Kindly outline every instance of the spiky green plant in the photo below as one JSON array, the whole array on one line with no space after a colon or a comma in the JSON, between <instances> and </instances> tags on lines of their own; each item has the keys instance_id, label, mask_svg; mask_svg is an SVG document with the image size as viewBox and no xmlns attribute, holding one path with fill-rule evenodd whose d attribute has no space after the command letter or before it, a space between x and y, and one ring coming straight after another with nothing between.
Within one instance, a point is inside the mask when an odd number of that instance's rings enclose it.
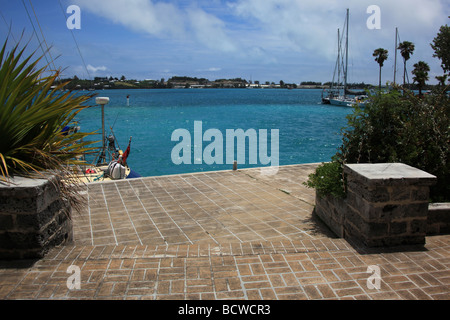
<instances>
[{"instance_id":1,"label":"spiky green plant","mask_svg":"<svg viewBox=\"0 0 450 320\"><path fill-rule=\"evenodd\" d=\"M7 52L7 39L0 51L0 179L6 181L16 175L41 177L49 172L60 177L62 181L69 181L71 177L70 165L78 165L83 164L76 157L93 150L88 146L94 142L89 141L81 142L86 137L92 134L80 132L68 134L64 134L61 129L66 126L70 126L79 112L88 107L84 105L92 96L81 95L63 90L65 84L55 84L60 71L52 71L50 75L46 75L48 71L48 67L37 68L38 64L42 57L34 58L35 52L28 56L24 53L27 46L19 49L19 43ZM62 183L59 187L67 191L67 184ZM74 200L68 191L69 200Z\"/></svg>"}]
</instances>

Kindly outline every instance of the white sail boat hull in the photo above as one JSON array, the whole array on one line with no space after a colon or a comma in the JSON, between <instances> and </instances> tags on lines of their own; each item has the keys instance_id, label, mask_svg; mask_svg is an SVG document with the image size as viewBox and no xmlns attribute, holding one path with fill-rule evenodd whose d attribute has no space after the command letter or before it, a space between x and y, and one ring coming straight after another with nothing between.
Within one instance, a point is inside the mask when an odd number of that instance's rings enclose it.
<instances>
[{"instance_id":1,"label":"white sail boat hull","mask_svg":"<svg viewBox=\"0 0 450 320\"><path fill-rule=\"evenodd\" d=\"M329 103L332 105L338 106L353 107L356 105L357 105L360 107L364 107L364 102L356 98L352 99L353 98L343 97L340 97L336 98L331 98L329 99Z\"/></svg>"},{"instance_id":2,"label":"white sail boat hull","mask_svg":"<svg viewBox=\"0 0 450 320\"><path fill-rule=\"evenodd\" d=\"M339 98L335 98L337 99L329 99L329 103L332 105L339 106L344 106L349 107L353 106L354 102L349 100L350 99Z\"/></svg>"}]
</instances>

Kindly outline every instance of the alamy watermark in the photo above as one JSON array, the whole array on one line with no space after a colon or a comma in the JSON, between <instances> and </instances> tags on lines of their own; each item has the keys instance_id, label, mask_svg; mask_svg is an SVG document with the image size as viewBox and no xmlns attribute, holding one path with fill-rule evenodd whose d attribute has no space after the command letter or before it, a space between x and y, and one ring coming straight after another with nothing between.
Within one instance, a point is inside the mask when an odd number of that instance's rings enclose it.
<instances>
[{"instance_id":1,"label":"alamy watermark","mask_svg":"<svg viewBox=\"0 0 450 320\"><path fill-rule=\"evenodd\" d=\"M174 130L171 137L171 141L178 142L173 148L171 154L172 161L175 165L186 164L205 164L209 165L218 164L227 164L232 165L236 162L238 164L246 164L246 151L248 148L248 164L270 165L270 167L261 167L261 174L268 175L273 175L278 172L279 160L279 129L270 129L270 157L268 154L268 129L249 129L245 131L242 129L226 129L225 140L221 131L217 129L208 129L203 134L203 125L202 121L194 121L194 135L193 140L190 132L186 129L181 128ZM203 142L210 142L204 147ZM224 150L224 142L225 144L225 153Z\"/></svg>"},{"instance_id":2,"label":"alamy watermark","mask_svg":"<svg viewBox=\"0 0 450 320\"><path fill-rule=\"evenodd\" d=\"M81 288L81 271L79 267L75 265L72 265L67 268L67 273L71 274L68 278L66 282L66 285L69 290L80 290Z\"/></svg>"},{"instance_id":3,"label":"alamy watermark","mask_svg":"<svg viewBox=\"0 0 450 320\"><path fill-rule=\"evenodd\" d=\"M371 16L367 19L366 24L367 28L371 30L377 29L381 29L381 10L379 6L375 5L370 5L367 9L367 14L371 14Z\"/></svg>"},{"instance_id":4,"label":"alamy watermark","mask_svg":"<svg viewBox=\"0 0 450 320\"><path fill-rule=\"evenodd\" d=\"M69 30L77 29L81 29L81 10L79 6L75 5L70 5L67 9L66 13L70 14L66 21L66 25Z\"/></svg>"},{"instance_id":5,"label":"alamy watermark","mask_svg":"<svg viewBox=\"0 0 450 320\"><path fill-rule=\"evenodd\" d=\"M370 15L366 22L367 28L371 30L377 29L377 30L381 29L381 8L377 5L371 5L367 7L366 13ZM71 15L66 20L66 27L71 30L76 29L81 29L81 10L79 6L75 5L70 5L67 9L66 13Z\"/></svg>"},{"instance_id":6,"label":"alamy watermark","mask_svg":"<svg viewBox=\"0 0 450 320\"><path fill-rule=\"evenodd\" d=\"M369 265L367 269L366 273L371 273L371 276L369 276L366 283L368 288L369 289L373 289L380 290L381 288L381 271L379 266L375 265Z\"/></svg>"}]
</instances>

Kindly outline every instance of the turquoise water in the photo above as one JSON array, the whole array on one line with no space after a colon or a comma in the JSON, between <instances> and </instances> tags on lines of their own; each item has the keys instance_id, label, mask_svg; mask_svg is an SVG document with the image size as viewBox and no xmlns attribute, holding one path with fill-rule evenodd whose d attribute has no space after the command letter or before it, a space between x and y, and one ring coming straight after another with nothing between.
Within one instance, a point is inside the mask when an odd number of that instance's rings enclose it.
<instances>
[{"instance_id":1,"label":"turquoise water","mask_svg":"<svg viewBox=\"0 0 450 320\"><path fill-rule=\"evenodd\" d=\"M131 152L128 161L130 167L143 176L153 176L203 171L226 170L233 169L231 164L186 164L174 165L171 156L172 150L179 142L170 140L175 129L187 129L194 143L194 121L202 121L203 133L209 129L218 129L223 135L225 152L226 129L256 129L267 129L270 136L271 129L279 129L279 165L285 165L329 161L341 143L341 128L346 125L346 115L352 112L351 108L339 107L321 104L321 90L246 89L171 89L169 90L107 90L97 91L98 96L110 97L110 102L105 108L106 134L110 132L109 127L113 128L121 149L125 150L130 136L132 136ZM97 106L81 112L77 118L83 131L101 131L101 108ZM262 166L258 159L258 164L252 166L247 159L245 164L240 164L239 168ZM130 95L130 106L127 106L127 95ZM204 149L211 142L203 142ZM267 146L270 155L270 138Z\"/></svg>"}]
</instances>

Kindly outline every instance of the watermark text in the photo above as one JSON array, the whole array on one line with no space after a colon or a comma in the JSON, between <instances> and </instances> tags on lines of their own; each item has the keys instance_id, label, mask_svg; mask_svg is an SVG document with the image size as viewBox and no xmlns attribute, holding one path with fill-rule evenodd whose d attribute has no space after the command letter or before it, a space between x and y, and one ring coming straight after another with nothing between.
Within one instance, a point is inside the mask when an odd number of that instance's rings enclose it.
<instances>
[{"instance_id":1,"label":"watermark text","mask_svg":"<svg viewBox=\"0 0 450 320\"><path fill-rule=\"evenodd\" d=\"M71 274L68 278L66 282L67 288L70 290L80 290L81 288L81 271L79 267L74 265L72 265L67 268L67 273Z\"/></svg>"},{"instance_id":2,"label":"watermark text","mask_svg":"<svg viewBox=\"0 0 450 320\"><path fill-rule=\"evenodd\" d=\"M369 276L366 283L368 288L372 290L373 289L380 290L381 288L381 274L380 267L375 265L370 265L367 270L366 273L371 273L371 276Z\"/></svg>"},{"instance_id":3,"label":"watermark text","mask_svg":"<svg viewBox=\"0 0 450 320\"><path fill-rule=\"evenodd\" d=\"M194 135L193 140L190 132L186 129L181 128L174 130L171 137L171 141L178 142L172 150L171 155L172 162L177 165L184 164L205 164L209 165L218 164L224 164L233 165L235 161L239 164L246 164L247 149L248 151L248 164L265 166L270 164L270 168L264 166L260 173L267 175L272 175L278 173L279 159L279 129L270 129L270 157L268 154L269 134L267 129L249 129L245 131L242 129L226 129L225 140L221 131L217 129L209 129L203 132L203 125L202 121L194 121ZM210 142L204 147L203 142Z\"/></svg>"},{"instance_id":4,"label":"watermark text","mask_svg":"<svg viewBox=\"0 0 450 320\"><path fill-rule=\"evenodd\" d=\"M81 29L81 10L79 6L75 5L70 5L67 9L67 13L72 15L67 18L66 23L68 29L70 30L77 29Z\"/></svg>"},{"instance_id":5,"label":"watermark text","mask_svg":"<svg viewBox=\"0 0 450 320\"><path fill-rule=\"evenodd\" d=\"M368 29L371 30L377 30L381 29L381 10L379 6L375 5L370 5L367 9L367 14L371 14L367 20L366 23Z\"/></svg>"}]
</instances>

